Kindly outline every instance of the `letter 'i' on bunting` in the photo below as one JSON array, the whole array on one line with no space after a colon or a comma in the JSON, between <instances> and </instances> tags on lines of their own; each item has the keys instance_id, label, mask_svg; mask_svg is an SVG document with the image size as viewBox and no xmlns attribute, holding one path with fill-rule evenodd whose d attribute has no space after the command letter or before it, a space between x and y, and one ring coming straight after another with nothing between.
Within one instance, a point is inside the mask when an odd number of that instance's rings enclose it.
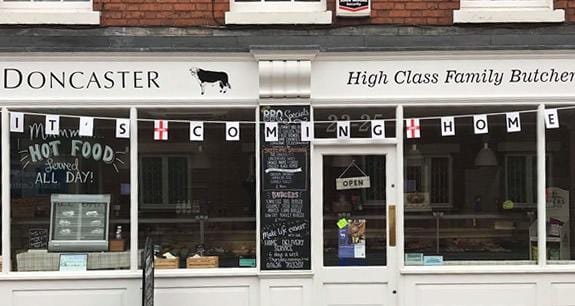
<instances>
[{"instance_id":1,"label":"letter 'i' on bunting","mask_svg":"<svg viewBox=\"0 0 575 306\"><path fill-rule=\"evenodd\" d=\"M507 132L509 133L516 132L520 132L521 130L520 114L517 112L514 112L510 113L506 113L506 122Z\"/></svg>"},{"instance_id":2,"label":"letter 'i' on bunting","mask_svg":"<svg viewBox=\"0 0 575 306\"><path fill-rule=\"evenodd\" d=\"M266 142L277 142L278 140L278 132L279 134L278 127L278 123L276 122L266 122L264 126L264 137Z\"/></svg>"},{"instance_id":3,"label":"letter 'i' on bunting","mask_svg":"<svg viewBox=\"0 0 575 306\"><path fill-rule=\"evenodd\" d=\"M154 140L168 140L168 121L166 120L154 120Z\"/></svg>"},{"instance_id":4,"label":"letter 'i' on bunting","mask_svg":"<svg viewBox=\"0 0 575 306\"><path fill-rule=\"evenodd\" d=\"M488 132L488 128L487 115L474 115L473 117L474 133L477 134L487 134Z\"/></svg>"},{"instance_id":5,"label":"letter 'i' on bunting","mask_svg":"<svg viewBox=\"0 0 575 306\"><path fill-rule=\"evenodd\" d=\"M24 114L22 113L14 112L10 112L10 131L13 132L17 132L21 133L24 132Z\"/></svg>"},{"instance_id":6,"label":"letter 'i' on bunting","mask_svg":"<svg viewBox=\"0 0 575 306\"><path fill-rule=\"evenodd\" d=\"M385 139L385 129L384 120L372 120L371 123L371 138L374 139Z\"/></svg>"},{"instance_id":7,"label":"letter 'i' on bunting","mask_svg":"<svg viewBox=\"0 0 575 306\"><path fill-rule=\"evenodd\" d=\"M350 139L351 137L350 122L348 121L338 121L337 124L337 129L336 131L337 135L337 139Z\"/></svg>"},{"instance_id":8,"label":"letter 'i' on bunting","mask_svg":"<svg viewBox=\"0 0 575 306\"><path fill-rule=\"evenodd\" d=\"M116 119L116 138L129 138L130 136L130 119Z\"/></svg>"},{"instance_id":9,"label":"letter 'i' on bunting","mask_svg":"<svg viewBox=\"0 0 575 306\"><path fill-rule=\"evenodd\" d=\"M441 120L441 132L442 136L455 136L455 118L451 116L449 117L442 117Z\"/></svg>"},{"instance_id":10,"label":"letter 'i' on bunting","mask_svg":"<svg viewBox=\"0 0 575 306\"><path fill-rule=\"evenodd\" d=\"M239 141L240 139L240 123L238 122L226 122L226 131L225 129L226 136L226 140L229 141Z\"/></svg>"},{"instance_id":11,"label":"letter 'i' on bunting","mask_svg":"<svg viewBox=\"0 0 575 306\"><path fill-rule=\"evenodd\" d=\"M559 128L559 120L558 113L557 109L546 109L545 112L545 120L546 128L548 129L552 129Z\"/></svg>"},{"instance_id":12,"label":"letter 'i' on bunting","mask_svg":"<svg viewBox=\"0 0 575 306\"><path fill-rule=\"evenodd\" d=\"M60 119L58 115L46 115L45 130L45 134L48 135L58 135L59 133L59 119Z\"/></svg>"},{"instance_id":13,"label":"letter 'i' on bunting","mask_svg":"<svg viewBox=\"0 0 575 306\"><path fill-rule=\"evenodd\" d=\"M202 122L197 122L193 121L191 122L190 123L190 140L193 141L203 141L204 139L204 123Z\"/></svg>"},{"instance_id":14,"label":"letter 'i' on bunting","mask_svg":"<svg viewBox=\"0 0 575 306\"><path fill-rule=\"evenodd\" d=\"M307 142L312 141L314 137L314 133L313 124L312 122L301 122L300 127L301 125L301 141L303 141Z\"/></svg>"},{"instance_id":15,"label":"letter 'i' on bunting","mask_svg":"<svg viewBox=\"0 0 575 306\"><path fill-rule=\"evenodd\" d=\"M406 119L406 135L408 139L416 138L420 138L421 137L420 124L420 120L418 119Z\"/></svg>"},{"instance_id":16,"label":"letter 'i' on bunting","mask_svg":"<svg viewBox=\"0 0 575 306\"><path fill-rule=\"evenodd\" d=\"M91 117L80 117L79 128L79 135L81 136L92 137L93 135L93 125L94 119Z\"/></svg>"}]
</instances>

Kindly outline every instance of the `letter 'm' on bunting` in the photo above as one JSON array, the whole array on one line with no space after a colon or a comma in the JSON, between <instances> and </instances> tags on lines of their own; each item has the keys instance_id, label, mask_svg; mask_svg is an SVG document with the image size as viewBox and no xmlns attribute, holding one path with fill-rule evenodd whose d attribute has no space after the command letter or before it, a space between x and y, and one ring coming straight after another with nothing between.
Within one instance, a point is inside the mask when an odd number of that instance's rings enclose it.
<instances>
[{"instance_id":1,"label":"letter 'm' on bunting","mask_svg":"<svg viewBox=\"0 0 575 306\"><path fill-rule=\"evenodd\" d=\"M312 122L301 122L300 127L301 125L301 141L307 142L312 141L314 137L314 133L313 124Z\"/></svg>"},{"instance_id":2,"label":"letter 'm' on bunting","mask_svg":"<svg viewBox=\"0 0 575 306\"><path fill-rule=\"evenodd\" d=\"M521 127L520 116L519 112L513 112L509 113L506 113L506 121L507 131L508 133L519 132L521 131Z\"/></svg>"},{"instance_id":3,"label":"letter 'm' on bunting","mask_svg":"<svg viewBox=\"0 0 575 306\"><path fill-rule=\"evenodd\" d=\"M557 109L545 109L545 120L546 128L548 129L552 129L559 128L559 120L558 113Z\"/></svg>"},{"instance_id":4,"label":"letter 'm' on bunting","mask_svg":"<svg viewBox=\"0 0 575 306\"><path fill-rule=\"evenodd\" d=\"M129 138L130 136L130 119L116 119L116 138Z\"/></svg>"},{"instance_id":5,"label":"letter 'm' on bunting","mask_svg":"<svg viewBox=\"0 0 575 306\"><path fill-rule=\"evenodd\" d=\"M226 140L229 141L239 141L240 139L240 123L238 122L226 122L226 132L225 130L226 136Z\"/></svg>"},{"instance_id":6,"label":"letter 'm' on bunting","mask_svg":"<svg viewBox=\"0 0 575 306\"><path fill-rule=\"evenodd\" d=\"M58 135L59 133L59 115L46 115L45 130L45 134L48 135Z\"/></svg>"},{"instance_id":7,"label":"letter 'm' on bunting","mask_svg":"<svg viewBox=\"0 0 575 306\"><path fill-rule=\"evenodd\" d=\"M454 117L450 116L451 117L442 117L441 120L441 132L442 136L455 136L455 121Z\"/></svg>"},{"instance_id":8,"label":"letter 'm' on bunting","mask_svg":"<svg viewBox=\"0 0 575 306\"><path fill-rule=\"evenodd\" d=\"M265 141L268 142L277 142L278 140L278 123L276 122L266 122L264 128Z\"/></svg>"},{"instance_id":9,"label":"letter 'm' on bunting","mask_svg":"<svg viewBox=\"0 0 575 306\"><path fill-rule=\"evenodd\" d=\"M474 133L477 134L487 134L488 132L488 126L487 115L474 115L473 117Z\"/></svg>"},{"instance_id":10,"label":"letter 'm' on bunting","mask_svg":"<svg viewBox=\"0 0 575 306\"><path fill-rule=\"evenodd\" d=\"M17 132L21 133L24 132L24 115L23 113L15 112L10 112L10 132Z\"/></svg>"},{"instance_id":11,"label":"letter 'm' on bunting","mask_svg":"<svg viewBox=\"0 0 575 306\"><path fill-rule=\"evenodd\" d=\"M413 119L407 119L405 120L406 124L406 137L409 139L416 138L420 138L421 136L420 121L419 119L415 119L411 118Z\"/></svg>"},{"instance_id":12,"label":"letter 'm' on bunting","mask_svg":"<svg viewBox=\"0 0 575 306\"><path fill-rule=\"evenodd\" d=\"M79 135L81 136L92 137L93 135L93 128L94 118L90 117L80 117L79 126Z\"/></svg>"},{"instance_id":13,"label":"letter 'm' on bunting","mask_svg":"<svg viewBox=\"0 0 575 306\"><path fill-rule=\"evenodd\" d=\"M204 139L204 123L202 122L201 122L194 121L190 122L190 140L193 141L203 141Z\"/></svg>"},{"instance_id":14,"label":"letter 'm' on bunting","mask_svg":"<svg viewBox=\"0 0 575 306\"><path fill-rule=\"evenodd\" d=\"M341 139L343 140L352 138L351 137L350 122L348 121L338 121L337 124L337 132L336 130L337 135L337 139Z\"/></svg>"},{"instance_id":15,"label":"letter 'm' on bunting","mask_svg":"<svg viewBox=\"0 0 575 306\"><path fill-rule=\"evenodd\" d=\"M385 125L384 120L372 120L371 123L371 138L374 139L385 139Z\"/></svg>"},{"instance_id":16,"label":"letter 'm' on bunting","mask_svg":"<svg viewBox=\"0 0 575 306\"><path fill-rule=\"evenodd\" d=\"M154 120L154 140L160 140L164 141L168 140L168 121L166 120Z\"/></svg>"}]
</instances>

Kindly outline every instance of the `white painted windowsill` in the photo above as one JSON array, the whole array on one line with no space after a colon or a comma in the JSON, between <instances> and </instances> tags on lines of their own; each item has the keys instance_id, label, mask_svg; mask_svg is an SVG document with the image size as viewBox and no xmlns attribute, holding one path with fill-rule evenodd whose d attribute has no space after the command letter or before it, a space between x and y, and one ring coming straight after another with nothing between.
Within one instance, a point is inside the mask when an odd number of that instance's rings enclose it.
<instances>
[{"instance_id":1,"label":"white painted windowsill","mask_svg":"<svg viewBox=\"0 0 575 306\"><path fill-rule=\"evenodd\" d=\"M232 24L245 25L254 24L331 24L332 20L332 15L331 11L319 11L317 12L226 12L225 17L225 24Z\"/></svg>"},{"instance_id":2,"label":"white painted windowsill","mask_svg":"<svg viewBox=\"0 0 575 306\"><path fill-rule=\"evenodd\" d=\"M453 15L454 23L533 23L556 22L565 22L565 12L561 9L556 10L543 8L534 9L510 8L463 8L459 10L455 10Z\"/></svg>"},{"instance_id":3,"label":"white painted windowsill","mask_svg":"<svg viewBox=\"0 0 575 306\"><path fill-rule=\"evenodd\" d=\"M80 10L44 10L22 9L0 9L0 24L58 24L81 25L95 25L100 24L100 12L96 11Z\"/></svg>"}]
</instances>

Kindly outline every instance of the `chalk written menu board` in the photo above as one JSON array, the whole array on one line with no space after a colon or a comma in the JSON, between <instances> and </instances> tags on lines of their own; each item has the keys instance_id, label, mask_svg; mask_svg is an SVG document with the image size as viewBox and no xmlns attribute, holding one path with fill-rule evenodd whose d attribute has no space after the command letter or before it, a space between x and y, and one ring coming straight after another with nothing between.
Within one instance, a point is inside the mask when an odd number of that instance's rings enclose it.
<instances>
[{"instance_id":1,"label":"chalk written menu board","mask_svg":"<svg viewBox=\"0 0 575 306\"><path fill-rule=\"evenodd\" d=\"M264 125L261 126L262 143L261 148L261 175L262 179L261 190L261 270L311 270L310 209L310 201L309 178L310 146L308 142L302 142L299 122L310 121L310 108L306 106L266 106L261 108L260 118L264 122L278 122L278 141L270 142L265 142L265 134L273 131L266 131Z\"/></svg>"}]
</instances>

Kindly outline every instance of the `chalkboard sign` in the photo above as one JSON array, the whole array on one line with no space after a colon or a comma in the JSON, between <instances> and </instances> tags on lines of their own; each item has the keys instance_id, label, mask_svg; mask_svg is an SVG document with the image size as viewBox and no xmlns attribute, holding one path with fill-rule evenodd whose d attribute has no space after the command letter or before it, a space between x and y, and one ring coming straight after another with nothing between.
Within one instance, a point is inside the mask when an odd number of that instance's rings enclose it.
<instances>
[{"instance_id":1,"label":"chalkboard sign","mask_svg":"<svg viewBox=\"0 0 575 306\"><path fill-rule=\"evenodd\" d=\"M37 229L29 229L28 233L29 241L29 249L47 249L48 245L48 230L46 229L39 229L35 228Z\"/></svg>"},{"instance_id":2,"label":"chalkboard sign","mask_svg":"<svg viewBox=\"0 0 575 306\"><path fill-rule=\"evenodd\" d=\"M263 124L261 128L262 137L261 154L261 176L262 180L261 197L261 270L311 270L310 209L309 171L310 155L310 143L301 141L301 127L299 122L310 121L310 108L306 106L263 106L260 115L262 122L278 122L278 141L268 142L264 141L266 130Z\"/></svg>"},{"instance_id":3,"label":"chalkboard sign","mask_svg":"<svg viewBox=\"0 0 575 306\"><path fill-rule=\"evenodd\" d=\"M143 256L143 263L142 296L142 306L154 306L154 254L153 247L151 239L147 237L145 244Z\"/></svg>"}]
</instances>

